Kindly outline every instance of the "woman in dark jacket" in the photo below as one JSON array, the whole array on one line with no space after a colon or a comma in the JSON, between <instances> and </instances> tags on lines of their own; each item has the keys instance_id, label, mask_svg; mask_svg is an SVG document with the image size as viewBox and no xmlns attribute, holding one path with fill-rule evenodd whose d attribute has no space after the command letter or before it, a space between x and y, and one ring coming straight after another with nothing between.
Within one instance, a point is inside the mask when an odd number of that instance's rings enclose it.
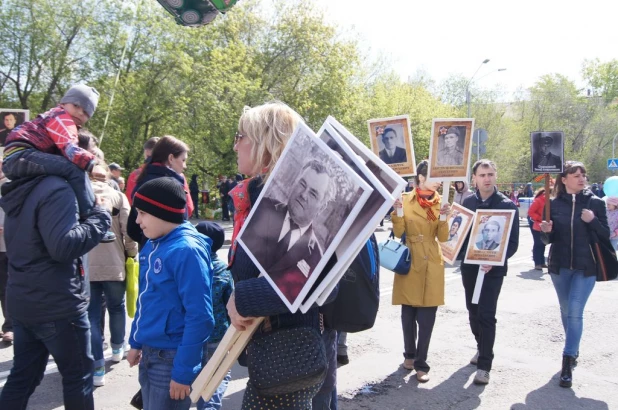
<instances>
[{"instance_id":1,"label":"woman in dark jacket","mask_svg":"<svg viewBox=\"0 0 618 410\"><path fill-rule=\"evenodd\" d=\"M551 220L541 222L542 240L547 244L551 244L549 256L549 272L559 300L562 321L565 333L565 343L560 380L560 387L572 387L572 371L579 353L579 347L583 329L583 314L586 302L595 285L596 277L596 264L590 245L590 231L595 231L599 237L609 238L609 232L604 201L593 195L592 191L585 189L586 179L586 169L581 162L567 161L564 167L564 172L556 177L555 192L556 196L551 201Z\"/></svg>"},{"instance_id":2,"label":"woman in dark jacket","mask_svg":"<svg viewBox=\"0 0 618 410\"><path fill-rule=\"evenodd\" d=\"M242 332L258 317L266 317L253 336L248 346L248 352L256 340L268 338L270 333L278 329L306 327L320 330L318 307L313 307L305 315L299 312L292 314L268 282L265 277L259 277L260 271L250 258L243 247L238 245L236 238L285 146L297 123L301 121L300 116L284 104L278 103L269 103L248 110L240 117L238 132L235 138L234 149L237 153L238 171L251 177L241 182L230 192L236 209L230 256L231 271L235 282L235 290L228 304L228 312L232 325ZM313 397L320 388L322 381L294 392L272 396L260 395L256 389L250 375L243 399L242 409L284 408L289 409L311 409ZM297 348L297 357L301 362L309 351L308 346L300 344ZM251 376L252 370L250 360L249 370Z\"/></svg>"},{"instance_id":3,"label":"woman in dark jacket","mask_svg":"<svg viewBox=\"0 0 618 410\"><path fill-rule=\"evenodd\" d=\"M171 177L178 181L184 188L185 180L182 174L186 167L186 161L189 151L189 147L183 142L172 136L167 135L160 138L153 148L152 152L151 161L147 164L138 177L134 191L127 194L133 197L142 185L151 180L162 177ZM132 207L127 224L127 232L128 236L139 244L140 251L147 239L143 234L140 226L136 223L137 215L136 207ZM188 209L185 209L185 219L189 218ZM190 198L190 194L186 192L188 202Z\"/></svg>"}]
</instances>

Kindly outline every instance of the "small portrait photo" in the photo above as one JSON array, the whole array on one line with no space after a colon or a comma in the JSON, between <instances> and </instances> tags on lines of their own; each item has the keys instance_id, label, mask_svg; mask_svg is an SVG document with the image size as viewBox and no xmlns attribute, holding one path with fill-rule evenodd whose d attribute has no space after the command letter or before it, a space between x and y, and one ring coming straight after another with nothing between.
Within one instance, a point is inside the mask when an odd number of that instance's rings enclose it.
<instances>
[{"instance_id":1,"label":"small portrait photo","mask_svg":"<svg viewBox=\"0 0 618 410\"><path fill-rule=\"evenodd\" d=\"M435 180L446 180L456 178L468 178L468 174L469 162L474 124L474 119L433 119L432 134L431 133L428 178Z\"/></svg>"},{"instance_id":2,"label":"small portrait photo","mask_svg":"<svg viewBox=\"0 0 618 410\"><path fill-rule=\"evenodd\" d=\"M12 130L25 122L29 120L29 110L7 109L0 109L0 120L2 121L0 124L0 146L4 147L8 135Z\"/></svg>"},{"instance_id":3,"label":"small portrait photo","mask_svg":"<svg viewBox=\"0 0 618 410\"><path fill-rule=\"evenodd\" d=\"M562 132L531 132L532 173L559 173L563 172L564 153L564 140Z\"/></svg>"},{"instance_id":4,"label":"small portrait photo","mask_svg":"<svg viewBox=\"0 0 618 410\"><path fill-rule=\"evenodd\" d=\"M415 163L413 146L408 116L399 116L382 119L373 119L368 121L369 127L370 139L373 152L386 164L387 164L401 176L410 176L414 174L416 168Z\"/></svg>"},{"instance_id":5,"label":"small portrait photo","mask_svg":"<svg viewBox=\"0 0 618 410\"><path fill-rule=\"evenodd\" d=\"M344 161L324 143L316 137L306 125L301 124L290 139L275 168L271 174L238 237L240 243L291 311L296 311L355 219L373 191L368 184L346 165Z\"/></svg>"},{"instance_id":6,"label":"small portrait photo","mask_svg":"<svg viewBox=\"0 0 618 410\"><path fill-rule=\"evenodd\" d=\"M465 240L472 225L475 213L457 203L453 203L452 211L447 220L449 228L449 235L446 242L440 242L444 260L451 265L455 263L456 258Z\"/></svg>"},{"instance_id":7,"label":"small portrait photo","mask_svg":"<svg viewBox=\"0 0 618 410\"><path fill-rule=\"evenodd\" d=\"M466 254L465 263L486 264L500 266L504 265L506 255L506 251L515 212L514 210L478 210L475 215L474 221Z\"/></svg>"}]
</instances>

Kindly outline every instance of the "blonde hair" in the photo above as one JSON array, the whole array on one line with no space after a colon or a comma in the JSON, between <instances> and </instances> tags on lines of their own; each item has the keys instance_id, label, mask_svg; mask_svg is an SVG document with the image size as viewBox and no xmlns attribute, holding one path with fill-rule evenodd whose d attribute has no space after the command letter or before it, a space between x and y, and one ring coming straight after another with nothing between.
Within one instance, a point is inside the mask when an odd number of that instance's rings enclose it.
<instances>
[{"instance_id":1,"label":"blonde hair","mask_svg":"<svg viewBox=\"0 0 618 410\"><path fill-rule=\"evenodd\" d=\"M278 101L274 101L246 110L240 118L238 128L239 133L250 140L253 144L251 155L254 164L253 175L262 174L265 182L268 178L298 123L303 121L300 115L285 104Z\"/></svg>"}]
</instances>

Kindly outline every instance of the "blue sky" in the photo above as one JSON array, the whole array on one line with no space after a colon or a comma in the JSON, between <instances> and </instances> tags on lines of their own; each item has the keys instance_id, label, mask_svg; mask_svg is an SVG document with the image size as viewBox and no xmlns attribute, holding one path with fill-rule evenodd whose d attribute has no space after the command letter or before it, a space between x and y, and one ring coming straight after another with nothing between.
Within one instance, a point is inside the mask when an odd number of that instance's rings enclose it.
<instances>
[{"instance_id":1,"label":"blue sky","mask_svg":"<svg viewBox=\"0 0 618 410\"><path fill-rule=\"evenodd\" d=\"M602 62L618 58L618 32L615 21L618 10L617 3L592 0L577 2L546 0L495 1L481 0L459 1L453 0L431 1L403 0L376 1L358 0L314 0L326 13L326 18L345 32L351 32L359 38L363 49L368 49L371 56L384 55L403 79L422 69L438 82L452 74L460 74L466 77L471 77L484 59L490 59L489 63L483 66L476 76L479 88L499 86L509 95L519 87L529 87L542 75L550 73L562 73L583 87L580 72L584 59L599 58ZM499 68L507 68L502 72L491 72Z\"/></svg>"}]
</instances>

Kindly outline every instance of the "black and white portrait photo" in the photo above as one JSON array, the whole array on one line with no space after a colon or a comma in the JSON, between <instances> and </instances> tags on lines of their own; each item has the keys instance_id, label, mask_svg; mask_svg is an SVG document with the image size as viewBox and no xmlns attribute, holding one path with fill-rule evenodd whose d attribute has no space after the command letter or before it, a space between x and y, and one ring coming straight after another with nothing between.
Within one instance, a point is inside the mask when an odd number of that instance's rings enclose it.
<instances>
[{"instance_id":1,"label":"black and white portrait photo","mask_svg":"<svg viewBox=\"0 0 618 410\"><path fill-rule=\"evenodd\" d=\"M10 132L15 128L20 125L29 120L29 110L5 109L0 109L0 146L4 146L7 137Z\"/></svg>"},{"instance_id":2,"label":"black and white portrait photo","mask_svg":"<svg viewBox=\"0 0 618 410\"><path fill-rule=\"evenodd\" d=\"M514 223L519 223L515 219L515 210L500 210L478 209L474 215L474 219L469 241L464 259L464 263L480 264L486 264L494 266L503 266L506 259L507 246L512 228Z\"/></svg>"},{"instance_id":3,"label":"black and white portrait photo","mask_svg":"<svg viewBox=\"0 0 618 410\"><path fill-rule=\"evenodd\" d=\"M480 235L477 235L475 243L475 248L479 250L490 250L495 251L499 250L504 224L504 218L495 217L480 226Z\"/></svg>"},{"instance_id":4,"label":"black and white portrait photo","mask_svg":"<svg viewBox=\"0 0 618 410\"><path fill-rule=\"evenodd\" d=\"M447 218L447 222L449 227L449 231L447 241L439 243L441 248L444 260L451 265L455 263L456 259L472 225L475 213L455 202L452 204L452 211Z\"/></svg>"},{"instance_id":5,"label":"black and white portrait photo","mask_svg":"<svg viewBox=\"0 0 618 410\"><path fill-rule=\"evenodd\" d=\"M403 133L402 127L397 124L393 124L386 127L377 127L376 134L378 135L377 140L380 148L379 153L379 158L387 164L404 163L407 161L406 151L401 137Z\"/></svg>"},{"instance_id":6,"label":"black and white portrait photo","mask_svg":"<svg viewBox=\"0 0 618 410\"><path fill-rule=\"evenodd\" d=\"M464 146L464 141L463 136L465 136L466 130L466 126L453 126L449 127L443 126L439 128L440 137L438 141L438 147L437 166L461 166L464 161L464 156L463 152Z\"/></svg>"},{"instance_id":7,"label":"black and white portrait photo","mask_svg":"<svg viewBox=\"0 0 618 410\"><path fill-rule=\"evenodd\" d=\"M371 194L373 190L325 144L314 136L312 131L303 124L297 128L268 180L245 225L239 235L239 241L292 312L296 311L309 291L319 274Z\"/></svg>"},{"instance_id":8,"label":"black and white portrait photo","mask_svg":"<svg viewBox=\"0 0 618 410\"><path fill-rule=\"evenodd\" d=\"M382 162L390 166L395 172L401 176L413 176L416 171L416 163L410 124L410 120L408 115L402 115L393 117L367 120L372 151L379 157Z\"/></svg>"},{"instance_id":9,"label":"black and white portrait photo","mask_svg":"<svg viewBox=\"0 0 618 410\"><path fill-rule=\"evenodd\" d=\"M465 180L469 179L469 167L472 142L472 136L474 129L474 119L457 118L449 119L434 118L432 122L432 129L430 141L428 175L428 179L435 181Z\"/></svg>"},{"instance_id":10,"label":"black and white portrait photo","mask_svg":"<svg viewBox=\"0 0 618 410\"><path fill-rule=\"evenodd\" d=\"M332 281L337 282L341 278L356 255L359 248L363 246L375 230L380 221L394 203L394 199L387 190L367 167L362 160L345 141L341 135L326 121L316 135L330 148L361 178L374 190L371 194L347 232L343 237L335 251L336 261L328 272L323 272L322 276L314 286L315 292L310 292L310 297L303 301L301 311L306 312L326 289L330 289L329 285Z\"/></svg>"},{"instance_id":11,"label":"black and white portrait photo","mask_svg":"<svg viewBox=\"0 0 618 410\"><path fill-rule=\"evenodd\" d=\"M564 148L563 132L531 132L531 139L532 165L532 172L537 173L561 173L563 168Z\"/></svg>"}]
</instances>

